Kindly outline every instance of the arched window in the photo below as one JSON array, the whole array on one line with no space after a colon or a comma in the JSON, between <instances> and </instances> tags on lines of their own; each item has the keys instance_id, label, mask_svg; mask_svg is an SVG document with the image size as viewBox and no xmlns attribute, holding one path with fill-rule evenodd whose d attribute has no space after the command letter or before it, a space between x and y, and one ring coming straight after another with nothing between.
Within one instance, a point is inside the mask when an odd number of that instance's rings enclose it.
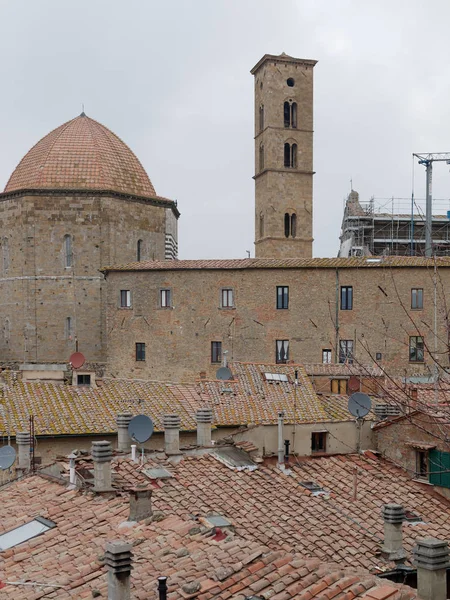
<instances>
[{"instance_id":1,"label":"arched window","mask_svg":"<svg viewBox=\"0 0 450 600\"><path fill-rule=\"evenodd\" d=\"M288 238L290 234L290 215L287 213L285 213L284 220L284 227L285 237Z\"/></svg>"},{"instance_id":2,"label":"arched window","mask_svg":"<svg viewBox=\"0 0 450 600\"><path fill-rule=\"evenodd\" d=\"M290 164L291 158L291 148L289 143L285 143L284 146L284 166L287 167L287 168L291 166L291 162Z\"/></svg>"},{"instance_id":3,"label":"arched window","mask_svg":"<svg viewBox=\"0 0 450 600\"><path fill-rule=\"evenodd\" d=\"M262 104L259 109L259 131L262 132L264 128L264 105Z\"/></svg>"},{"instance_id":4,"label":"arched window","mask_svg":"<svg viewBox=\"0 0 450 600\"><path fill-rule=\"evenodd\" d=\"M141 239L139 239L137 243L137 260L138 262L142 260L143 256L143 240Z\"/></svg>"},{"instance_id":5,"label":"arched window","mask_svg":"<svg viewBox=\"0 0 450 600\"><path fill-rule=\"evenodd\" d=\"M259 222L259 234L260 238L264 237L264 216L262 212L260 213Z\"/></svg>"},{"instance_id":6,"label":"arched window","mask_svg":"<svg viewBox=\"0 0 450 600\"><path fill-rule=\"evenodd\" d=\"M259 153L259 169L261 172L264 168L264 145L262 144L260 144Z\"/></svg>"},{"instance_id":7,"label":"arched window","mask_svg":"<svg viewBox=\"0 0 450 600\"><path fill-rule=\"evenodd\" d=\"M290 218L291 223L290 232L291 237L295 238L296 236L296 215L297 214L293 213Z\"/></svg>"},{"instance_id":8,"label":"arched window","mask_svg":"<svg viewBox=\"0 0 450 600\"><path fill-rule=\"evenodd\" d=\"M293 168L297 168L297 145L295 142L291 147L291 162L290 166Z\"/></svg>"},{"instance_id":9,"label":"arched window","mask_svg":"<svg viewBox=\"0 0 450 600\"><path fill-rule=\"evenodd\" d=\"M68 340L72 340L73 336L73 329L72 318L68 316L65 320L65 339Z\"/></svg>"},{"instance_id":10,"label":"arched window","mask_svg":"<svg viewBox=\"0 0 450 600\"><path fill-rule=\"evenodd\" d=\"M295 102L294 101L291 105L291 127L293 128L297 128L297 103Z\"/></svg>"},{"instance_id":11,"label":"arched window","mask_svg":"<svg viewBox=\"0 0 450 600\"><path fill-rule=\"evenodd\" d=\"M3 270L4 274L7 274L9 267L9 247L8 238L4 237L2 241L3 266Z\"/></svg>"},{"instance_id":12,"label":"arched window","mask_svg":"<svg viewBox=\"0 0 450 600\"><path fill-rule=\"evenodd\" d=\"M291 124L291 110L290 105L288 101L284 101L284 126L285 128L289 128Z\"/></svg>"},{"instance_id":13,"label":"arched window","mask_svg":"<svg viewBox=\"0 0 450 600\"><path fill-rule=\"evenodd\" d=\"M66 268L74 266L73 265L73 258L72 239L70 235L65 235L64 238L64 258L65 266Z\"/></svg>"}]
</instances>

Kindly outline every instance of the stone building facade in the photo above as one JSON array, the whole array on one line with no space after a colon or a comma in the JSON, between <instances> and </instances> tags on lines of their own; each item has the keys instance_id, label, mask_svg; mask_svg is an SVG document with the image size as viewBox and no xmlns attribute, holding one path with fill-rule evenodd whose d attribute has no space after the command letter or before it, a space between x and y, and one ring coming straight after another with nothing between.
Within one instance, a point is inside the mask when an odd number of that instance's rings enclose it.
<instances>
[{"instance_id":1,"label":"stone building facade","mask_svg":"<svg viewBox=\"0 0 450 600\"><path fill-rule=\"evenodd\" d=\"M316 61L295 58L282 54L278 56L265 55L250 72L254 75L255 93L255 249L257 258L312 257L313 187L313 69Z\"/></svg>"},{"instance_id":2,"label":"stone building facade","mask_svg":"<svg viewBox=\"0 0 450 600\"><path fill-rule=\"evenodd\" d=\"M37 143L20 162L0 196L0 222L2 227L0 271L0 361L4 364L31 363L67 363L71 354L77 349L83 352L92 367L104 364L106 357L105 313L104 309L105 283L99 269L105 264L154 259L176 258L178 209L173 201L158 197L143 167L128 147L113 132L83 114L54 130Z\"/></svg>"},{"instance_id":3,"label":"stone building facade","mask_svg":"<svg viewBox=\"0 0 450 600\"><path fill-rule=\"evenodd\" d=\"M448 327L445 292L450 286L450 259L436 259L437 269L433 270L434 260L415 257L386 257L382 259L349 258L345 259L255 259L208 261L145 262L106 270L107 289L108 372L113 375L180 381L198 377L203 372L210 378L225 360L272 363L293 361L302 363L345 362L380 366L391 374L429 376L434 374L433 354L442 368L448 366ZM120 307L120 298L124 291L130 292L131 307ZM436 316L436 336L433 326Z\"/></svg>"}]
</instances>

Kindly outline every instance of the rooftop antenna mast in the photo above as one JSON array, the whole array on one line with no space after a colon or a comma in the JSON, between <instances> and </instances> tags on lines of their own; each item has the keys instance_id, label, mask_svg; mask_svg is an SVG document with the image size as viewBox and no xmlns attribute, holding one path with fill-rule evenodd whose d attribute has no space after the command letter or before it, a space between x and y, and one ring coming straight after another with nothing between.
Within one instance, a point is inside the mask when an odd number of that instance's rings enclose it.
<instances>
[{"instance_id":1,"label":"rooftop antenna mast","mask_svg":"<svg viewBox=\"0 0 450 600\"><path fill-rule=\"evenodd\" d=\"M425 166L426 172L426 213L425 236L425 257L431 257L433 253L432 242L432 184L433 162L445 162L450 165L450 152L443 152L441 153L414 153L412 157L416 157L421 165Z\"/></svg>"}]
</instances>

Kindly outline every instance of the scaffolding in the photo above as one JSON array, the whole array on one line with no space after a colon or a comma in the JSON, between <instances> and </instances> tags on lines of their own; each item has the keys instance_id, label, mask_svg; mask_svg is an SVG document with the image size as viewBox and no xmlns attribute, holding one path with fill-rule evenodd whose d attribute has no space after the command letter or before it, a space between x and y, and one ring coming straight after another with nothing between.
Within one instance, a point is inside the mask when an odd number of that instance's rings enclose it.
<instances>
[{"instance_id":1,"label":"scaffolding","mask_svg":"<svg viewBox=\"0 0 450 600\"><path fill-rule=\"evenodd\" d=\"M367 202L360 202L358 193L353 189L346 200L340 238L340 248L338 256L344 257L353 256L406 255L424 256L426 243L426 228L425 199L418 199L411 202L411 198L372 198ZM450 256L450 199L441 200L433 199L432 232L432 242L433 254L440 256Z\"/></svg>"}]
</instances>

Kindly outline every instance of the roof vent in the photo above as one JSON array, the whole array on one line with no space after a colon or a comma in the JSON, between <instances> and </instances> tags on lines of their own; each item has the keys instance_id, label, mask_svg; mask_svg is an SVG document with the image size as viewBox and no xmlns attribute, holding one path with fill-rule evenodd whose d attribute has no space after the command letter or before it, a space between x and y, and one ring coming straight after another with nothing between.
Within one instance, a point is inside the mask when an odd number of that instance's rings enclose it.
<instances>
[{"instance_id":1,"label":"roof vent","mask_svg":"<svg viewBox=\"0 0 450 600\"><path fill-rule=\"evenodd\" d=\"M404 521L412 525L420 523L424 523L424 522L421 516L409 510L405 510L405 516Z\"/></svg>"},{"instance_id":2,"label":"roof vent","mask_svg":"<svg viewBox=\"0 0 450 600\"><path fill-rule=\"evenodd\" d=\"M303 481L299 482L301 486L311 491L312 495L316 496L317 495L326 495L327 493L320 485L315 482L311 481Z\"/></svg>"},{"instance_id":3,"label":"roof vent","mask_svg":"<svg viewBox=\"0 0 450 600\"><path fill-rule=\"evenodd\" d=\"M398 405L384 404L376 404L373 409L377 419L382 420L400 415L400 408Z\"/></svg>"}]
</instances>

